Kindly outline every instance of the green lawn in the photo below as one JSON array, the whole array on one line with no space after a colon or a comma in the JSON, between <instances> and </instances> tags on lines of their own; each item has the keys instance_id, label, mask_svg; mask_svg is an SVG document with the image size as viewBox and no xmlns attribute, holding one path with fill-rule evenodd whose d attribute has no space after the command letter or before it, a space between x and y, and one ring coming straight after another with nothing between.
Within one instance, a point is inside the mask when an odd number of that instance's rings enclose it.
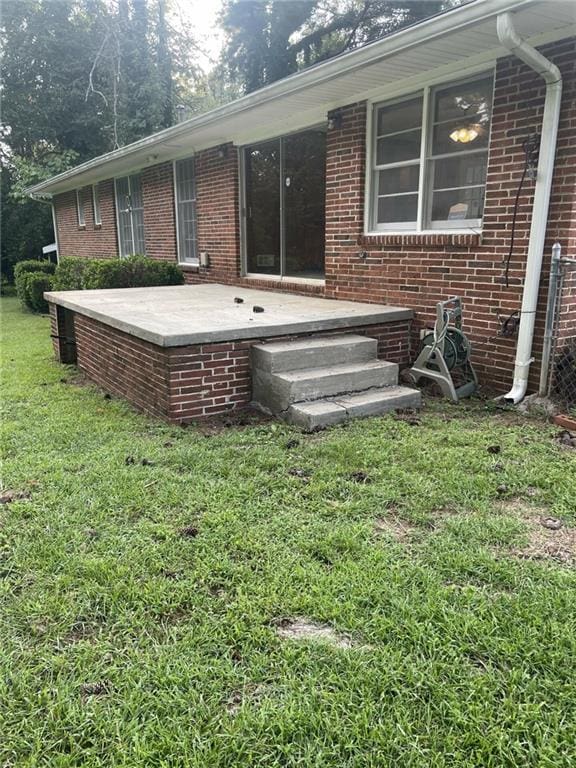
<instances>
[{"instance_id":1,"label":"green lawn","mask_svg":"<svg viewBox=\"0 0 576 768\"><path fill-rule=\"evenodd\" d=\"M576 762L576 574L570 548L576 505L576 451L561 447L551 424L500 412L480 402L453 407L440 400L428 404L418 426L389 415L308 436L277 422L220 429L170 427L136 413L127 405L74 381L75 371L53 362L47 318L21 313L15 299L3 299L3 439L5 488L31 494L0 507L0 766L209 768L213 767L454 768L575 766ZM347 643L280 637L281 620L292 616L330 625ZM545 514L563 519L561 531L545 529L539 521Z\"/></svg>"}]
</instances>

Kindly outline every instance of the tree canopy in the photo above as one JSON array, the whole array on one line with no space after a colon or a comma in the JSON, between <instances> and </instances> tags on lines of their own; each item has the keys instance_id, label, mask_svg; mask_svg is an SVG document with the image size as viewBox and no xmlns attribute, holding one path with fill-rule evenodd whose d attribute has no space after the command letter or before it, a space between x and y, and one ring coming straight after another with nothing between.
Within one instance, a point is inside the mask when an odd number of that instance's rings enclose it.
<instances>
[{"instance_id":1,"label":"tree canopy","mask_svg":"<svg viewBox=\"0 0 576 768\"><path fill-rule=\"evenodd\" d=\"M0 40L2 52L2 123L0 127L0 162L2 169L2 271L10 273L13 262L41 254L41 247L53 238L51 213L47 204L27 199L22 189L71 166L174 124L177 104L184 104L189 114L206 110L244 92L250 92L305 67L338 54L435 13L459 0L224 0L220 20L227 41L216 65L206 74L199 69L192 9L187 23L174 25L172 0L3 0Z\"/></svg>"},{"instance_id":2,"label":"tree canopy","mask_svg":"<svg viewBox=\"0 0 576 768\"><path fill-rule=\"evenodd\" d=\"M222 16L222 24L228 35L224 56L232 78L239 82L245 92L250 92L300 69L357 47L458 4L462 0L289 0L226 0Z\"/></svg>"}]
</instances>

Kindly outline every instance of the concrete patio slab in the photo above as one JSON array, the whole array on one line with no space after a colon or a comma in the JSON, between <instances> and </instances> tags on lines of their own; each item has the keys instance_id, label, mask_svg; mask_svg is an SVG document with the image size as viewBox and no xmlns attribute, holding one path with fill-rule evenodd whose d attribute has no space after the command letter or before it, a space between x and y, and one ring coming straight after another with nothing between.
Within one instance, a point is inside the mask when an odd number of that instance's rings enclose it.
<instances>
[{"instance_id":1,"label":"concrete patio slab","mask_svg":"<svg viewBox=\"0 0 576 768\"><path fill-rule=\"evenodd\" d=\"M272 292L218 284L190 285L123 289L47 292L44 297L50 302L162 347L172 347L286 335L311 333L328 330L379 324L412 319L412 310L406 308ZM261 307L263 311L254 311L254 307ZM244 299L241 304L234 299Z\"/></svg>"}]
</instances>

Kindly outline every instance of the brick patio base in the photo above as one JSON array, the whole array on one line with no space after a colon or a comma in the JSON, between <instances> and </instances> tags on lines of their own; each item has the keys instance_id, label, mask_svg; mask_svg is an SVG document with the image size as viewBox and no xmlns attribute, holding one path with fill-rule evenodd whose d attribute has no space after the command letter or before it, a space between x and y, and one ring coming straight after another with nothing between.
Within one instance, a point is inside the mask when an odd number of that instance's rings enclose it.
<instances>
[{"instance_id":1,"label":"brick patio base","mask_svg":"<svg viewBox=\"0 0 576 768\"><path fill-rule=\"evenodd\" d=\"M349 333L366 335L378 339L378 357L406 366L409 362L410 320L320 332L176 347L160 347L83 315L51 305L52 333L56 358L62 362L74 362L94 382L108 392L126 399L140 410L173 423L180 423L228 411L249 404L251 396L250 348L257 343Z\"/></svg>"}]
</instances>

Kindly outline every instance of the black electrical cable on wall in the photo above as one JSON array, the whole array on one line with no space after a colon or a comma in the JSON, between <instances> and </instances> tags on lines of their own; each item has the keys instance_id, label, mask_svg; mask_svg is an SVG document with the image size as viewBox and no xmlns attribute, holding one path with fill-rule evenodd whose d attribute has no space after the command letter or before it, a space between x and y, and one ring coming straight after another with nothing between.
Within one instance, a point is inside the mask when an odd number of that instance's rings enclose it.
<instances>
[{"instance_id":1,"label":"black electrical cable on wall","mask_svg":"<svg viewBox=\"0 0 576 768\"><path fill-rule=\"evenodd\" d=\"M505 261L504 282L505 286L509 288L509 274L511 258L513 254L516 230L516 224L520 197L529 168L534 165L539 143L539 136L535 135L531 135L524 141L523 146L525 154L525 162L523 171L519 182L515 199L509 250Z\"/></svg>"}]
</instances>

